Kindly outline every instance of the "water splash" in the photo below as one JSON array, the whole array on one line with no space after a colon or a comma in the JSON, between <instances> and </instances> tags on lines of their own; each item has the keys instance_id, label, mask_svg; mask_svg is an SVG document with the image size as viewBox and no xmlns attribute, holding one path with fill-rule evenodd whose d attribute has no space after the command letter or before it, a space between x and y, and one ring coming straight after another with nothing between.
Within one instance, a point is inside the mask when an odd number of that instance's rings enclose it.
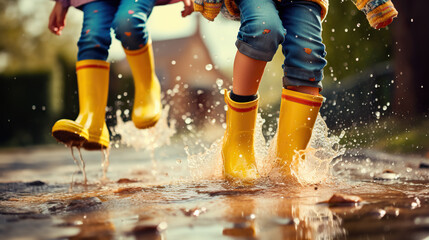
<instances>
[{"instance_id":1,"label":"water splash","mask_svg":"<svg viewBox=\"0 0 429 240\"><path fill-rule=\"evenodd\" d=\"M319 114L316 121L310 141L309 146L306 150L298 151L294 157L291 166L298 166L294 169L291 169L292 175L295 180L302 185L308 185L326 182L331 176L331 163L333 159L344 154L345 149L338 143L343 135L337 136L330 136L328 127L323 119ZM221 155L222 137L213 143L209 148L205 148L204 151L196 154L191 154L189 149L185 149L187 153L190 173L194 180L210 179L222 179L222 170L223 165ZM258 113L255 131L255 157L258 170L262 178L268 179L274 182L282 181L283 177L274 168L277 134L274 137L268 144L263 135L262 126L265 121Z\"/></svg>"},{"instance_id":2,"label":"water splash","mask_svg":"<svg viewBox=\"0 0 429 240\"><path fill-rule=\"evenodd\" d=\"M85 163L84 159L83 159L80 147L75 147L78 149L79 157L80 161L77 160L74 154L73 147L72 145L69 145L71 152L72 157L79 171L83 173L82 174L84 179L84 185L87 185L87 179ZM73 180L75 172L74 174L73 172L72 177L71 184L69 190L70 191L72 191L74 181Z\"/></svg>"},{"instance_id":3,"label":"water splash","mask_svg":"<svg viewBox=\"0 0 429 240\"><path fill-rule=\"evenodd\" d=\"M170 140L172 136L176 133L175 122L174 120L168 121L168 113L170 108L167 104L163 109L159 120L156 125L150 128L144 129L137 129L132 121L124 122L120 115L122 114L121 110L116 110L117 121L117 125L111 128L112 136L119 135L121 136L121 140L113 143L115 147L119 147L119 144L122 144L128 147L132 147L137 150L143 149L147 149L153 151L155 149L165 145L170 145Z\"/></svg>"},{"instance_id":4,"label":"water splash","mask_svg":"<svg viewBox=\"0 0 429 240\"><path fill-rule=\"evenodd\" d=\"M332 166L331 162L336 158L344 154L345 148L338 143L344 135L344 131L340 136L330 135L329 130L325 122L319 113L315 123L308 147L304 150L296 151L290 164L290 167L292 178L302 185L310 185L314 184L325 183L331 179L331 170ZM276 148L276 144L272 144L268 152L267 159L275 159ZM277 181L283 178L281 175L275 168L270 173L273 180ZM272 141L273 142L277 142L277 133Z\"/></svg>"},{"instance_id":5,"label":"water splash","mask_svg":"<svg viewBox=\"0 0 429 240\"><path fill-rule=\"evenodd\" d=\"M193 180L217 180L222 179L223 173L223 161L221 156L221 152L223 136L216 140L207 148L203 148L203 151L193 155L189 149L189 144L185 149L187 156L188 164L191 176L192 176ZM255 130L255 140L255 156L257 164L259 171L266 168L263 163L263 159L267 153L268 147L262 132L262 126L265 121L258 113Z\"/></svg>"},{"instance_id":6,"label":"water splash","mask_svg":"<svg viewBox=\"0 0 429 240\"><path fill-rule=\"evenodd\" d=\"M103 175L101 180L103 181L107 181L108 180L107 175L108 168L110 164L109 158L110 152L110 147L102 150L103 156L101 165L102 169Z\"/></svg>"},{"instance_id":7,"label":"water splash","mask_svg":"<svg viewBox=\"0 0 429 240\"><path fill-rule=\"evenodd\" d=\"M187 159L188 163L188 166L192 179L196 181L201 180L212 180L221 179L222 177L223 166L221 154L222 138L212 143L210 147L205 149L204 151L196 154L191 154L188 146L185 147L186 154L188 155Z\"/></svg>"},{"instance_id":8,"label":"water splash","mask_svg":"<svg viewBox=\"0 0 429 240\"><path fill-rule=\"evenodd\" d=\"M292 172L298 181L300 183L304 185L309 184L314 184L324 182L331 178L331 169L332 165L331 162L336 158L344 154L346 149L339 143L344 134L344 130L339 136L329 135L329 129L319 113L314 127L312 136L310 140L309 146L306 150L300 151L295 155L292 164L294 164L294 161L299 161L297 169ZM303 161L298 159L305 159Z\"/></svg>"}]
</instances>

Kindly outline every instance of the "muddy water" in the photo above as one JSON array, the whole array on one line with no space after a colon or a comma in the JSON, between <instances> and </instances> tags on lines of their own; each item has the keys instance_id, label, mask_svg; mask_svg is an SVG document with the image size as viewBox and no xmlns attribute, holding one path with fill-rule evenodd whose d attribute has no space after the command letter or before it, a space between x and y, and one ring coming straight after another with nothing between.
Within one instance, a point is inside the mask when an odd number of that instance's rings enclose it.
<instances>
[{"instance_id":1,"label":"muddy water","mask_svg":"<svg viewBox=\"0 0 429 240\"><path fill-rule=\"evenodd\" d=\"M195 179L189 169L185 152L180 144L173 143L169 146L162 147L153 153L126 148L112 149L110 153L110 163L107 179L103 180L102 152L82 152L86 165L88 185L82 185L83 179L70 156L69 149L57 146L40 148L8 150L0 153L0 234L2 239L48 239L69 238L138 239L345 239L426 239L429 235L429 170L420 165L425 159L395 156L365 151L349 151L342 158L331 163L331 176L325 183L302 185L277 182L267 176L254 186L249 187L231 186L220 179ZM362 203L331 205L325 202L335 193L340 193L361 196ZM152 164L151 154L156 159L157 165Z\"/></svg>"},{"instance_id":2,"label":"muddy water","mask_svg":"<svg viewBox=\"0 0 429 240\"><path fill-rule=\"evenodd\" d=\"M113 142L109 152L94 152L82 151L85 167L78 167L80 160L74 162L69 148L58 146L4 150L0 152L0 239L78 239L82 238L109 239L429 239L429 177L428 160L414 157L389 155L365 150L343 150L338 143L341 136L329 136L326 126L320 118L316 124L309 149L301 153L307 160L293 169L294 181L284 181L273 170L273 149L266 143L261 131L256 134L256 161L262 177L254 186L230 185L223 180L220 153L221 136L206 142L203 138L216 132L222 135L223 129L208 128L205 132L172 137L175 133L174 124L166 122L165 116L155 127L144 131L137 131L130 122L120 122L111 132L121 134L122 142ZM358 196L363 200L357 203L327 203L335 193ZM260 117L257 124L258 129L262 129L263 122Z\"/></svg>"}]
</instances>

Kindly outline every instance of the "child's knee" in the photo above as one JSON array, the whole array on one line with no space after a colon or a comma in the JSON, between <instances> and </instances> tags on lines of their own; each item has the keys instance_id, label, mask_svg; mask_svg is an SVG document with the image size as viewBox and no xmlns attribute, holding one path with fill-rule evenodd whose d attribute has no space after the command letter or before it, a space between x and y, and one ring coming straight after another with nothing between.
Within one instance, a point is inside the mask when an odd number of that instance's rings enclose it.
<instances>
[{"instance_id":1,"label":"child's knee","mask_svg":"<svg viewBox=\"0 0 429 240\"><path fill-rule=\"evenodd\" d=\"M111 43L110 33L106 33L102 31L88 29L83 32L78 42L78 60L91 59L96 59L103 60L107 59L108 54L108 50Z\"/></svg>"},{"instance_id":2,"label":"child's knee","mask_svg":"<svg viewBox=\"0 0 429 240\"><path fill-rule=\"evenodd\" d=\"M238 35L237 46L241 52L253 58L260 60L267 61L271 61L278 48L279 44L283 42L285 38L286 31L282 25L281 21L276 19L267 19L265 20L260 20L249 22L242 26Z\"/></svg>"},{"instance_id":3,"label":"child's knee","mask_svg":"<svg viewBox=\"0 0 429 240\"><path fill-rule=\"evenodd\" d=\"M113 24L113 28L116 34L116 38L122 42L126 42L135 39L139 39L139 40L147 38L146 29L147 16L144 14L131 14L127 15L119 15L114 19Z\"/></svg>"},{"instance_id":4,"label":"child's knee","mask_svg":"<svg viewBox=\"0 0 429 240\"><path fill-rule=\"evenodd\" d=\"M320 71L326 66L327 62L325 58L326 57L326 53L324 44L320 41L288 41L283 44L283 50L285 58L285 66L290 67L302 69L310 71Z\"/></svg>"}]
</instances>

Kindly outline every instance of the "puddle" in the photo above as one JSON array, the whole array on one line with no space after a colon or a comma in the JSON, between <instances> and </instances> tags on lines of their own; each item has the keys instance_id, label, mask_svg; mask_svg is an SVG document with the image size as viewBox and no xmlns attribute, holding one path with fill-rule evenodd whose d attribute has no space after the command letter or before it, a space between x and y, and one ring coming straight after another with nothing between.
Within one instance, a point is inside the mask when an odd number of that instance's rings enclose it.
<instances>
[{"instance_id":1,"label":"puddle","mask_svg":"<svg viewBox=\"0 0 429 240\"><path fill-rule=\"evenodd\" d=\"M346 152L338 145L339 137L326 135L326 127L319 119L315 129L316 135L311 141L311 150L305 154L309 161L297 169L297 175L304 176L293 182L281 181L272 175L272 167L266 157L272 151L259 131L256 136L258 165L263 179L253 186L244 187L228 185L221 177L220 138L199 154L192 153L191 145L185 146L172 138L153 149L144 149L139 142L130 142L129 147L112 147L109 153L82 151L88 184L84 184L82 173L75 173L77 168L70 156L70 149L61 147L41 147L23 151L19 150L0 153L0 232L3 239L18 239L29 238L46 239L69 238L150 239L342 239L423 239L429 235L429 169L421 167L422 160L367 151L350 150ZM331 204L326 202L336 193L360 197L358 202L351 204ZM168 135L172 132L163 128L158 130ZM157 139L153 138L143 140L152 142ZM258 119L258 126L262 126L262 120ZM154 132L145 134L152 136Z\"/></svg>"}]
</instances>

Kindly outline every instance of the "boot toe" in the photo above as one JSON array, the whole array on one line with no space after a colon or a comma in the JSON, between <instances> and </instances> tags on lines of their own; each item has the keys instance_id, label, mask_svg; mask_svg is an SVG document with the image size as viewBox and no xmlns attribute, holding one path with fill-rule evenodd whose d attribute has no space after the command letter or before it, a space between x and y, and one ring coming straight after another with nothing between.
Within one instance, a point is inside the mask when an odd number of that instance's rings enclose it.
<instances>
[{"instance_id":1,"label":"boot toe","mask_svg":"<svg viewBox=\"0 0 429 240\"><path fill-rule=\"evenodd\" d=\"M230 182L240 183L245 184L254 184L256 180L260 178L254 159L250 155L246 158L242 157L242 155L228 154L222 154L224 165L224 171L223 171L225 179ZM233 151L236 152L238 151Z\"/></svg>"},{"instance_id":2,"label":"boot toe","mask_svg":"<svg viewBox=\"0 0 429 240\"><path fill-rule=\"evenodd\" d=\"M76 122L71 120L65 119L61 119L55 123L52 129L52 134L56 139L59 142L63 143L67 145L75 146L79 146L83 143L88 140L89 135L88 132L83 126Z\"/></svg>"},{"instance_id":3,"label":"boot toe","mask_svg":"<svg viewBox=\"0 0 429 240\"><path fill-rule=\"evenodd\" d=\"M161 116L162 110L161 106L157 111L145 111L142 109L135 109L133 112L132 116L132 120L136 128L140 129L144 129L149 128L153 126L157 123Z\"/></svg>"},{"instance_id":4,"label":"boot toe","mask_svg":"<svg viewBox=\"0 0 429 240\"><path fill-rule=\"evenodd\" d=\"M250 168L245 170L232 172L227 173L227 172L224 173L225 177L226 180L232 183L234 183L242 185L253 185L260 177L259 173L255 170L257 169Z\"/></svg>"}]
</instances>

